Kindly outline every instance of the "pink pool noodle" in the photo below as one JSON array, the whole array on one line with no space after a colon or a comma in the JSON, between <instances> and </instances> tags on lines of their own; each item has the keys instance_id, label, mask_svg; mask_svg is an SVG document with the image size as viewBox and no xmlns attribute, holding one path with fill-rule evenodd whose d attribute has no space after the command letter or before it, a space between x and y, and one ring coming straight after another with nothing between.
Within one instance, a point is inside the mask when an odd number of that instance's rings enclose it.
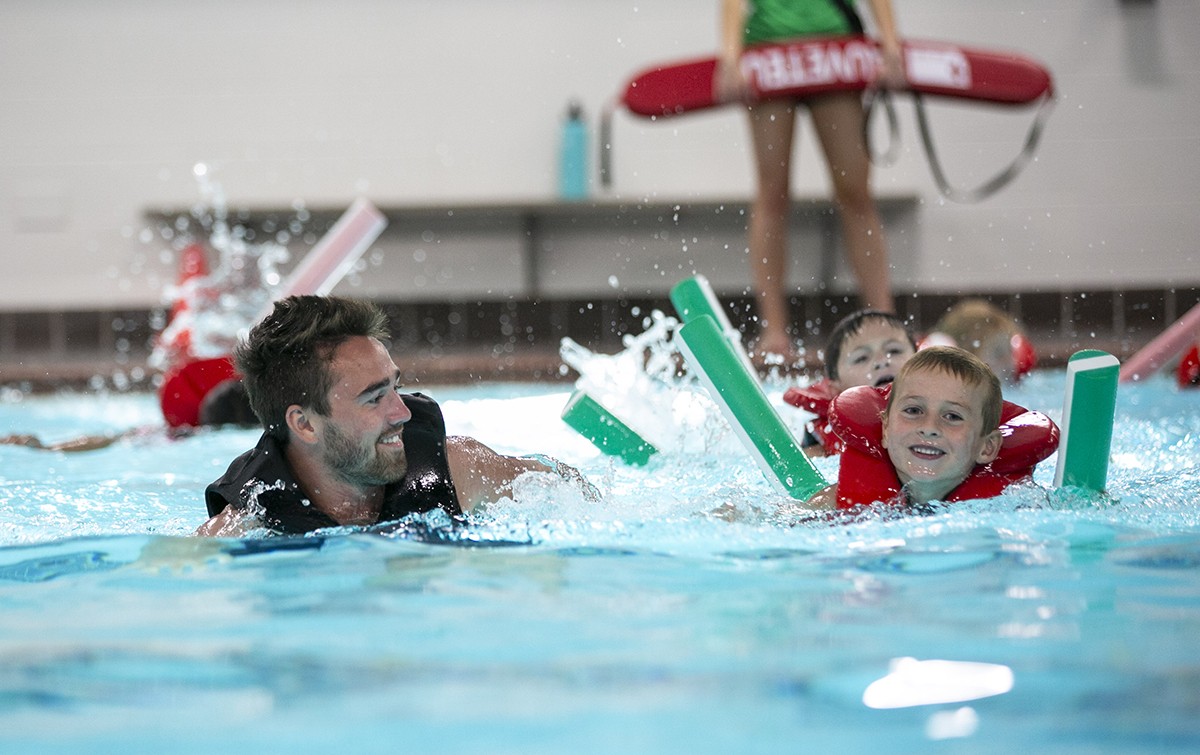
<instances>
[{"instance_id":1,"label":"pink pool noodle","mask_svg":"<svg viewBox=\"0 0 1200 755\"><path fill-rule=\"evenodd\" d=\"M1128 359L1121 368L1119 378L1121 382L1144 379L1150 375L1200 337L1200 304L1197 304L1162 333Z\"/></svg>"},{"instance_id":2,"label":"pink pool noodle","mask_svg":"<svg viewBox=\"0 0 1200 755\"><path fill-rule=\"evenodd\" d=\"M385 216L367 200L360 198L347 210L282 283L271 302L256 320L260 320L272 311L274 301L294 295L312 294L325 295L347 274L364 252L388 224Z\"/></svg>"}]
</instances>

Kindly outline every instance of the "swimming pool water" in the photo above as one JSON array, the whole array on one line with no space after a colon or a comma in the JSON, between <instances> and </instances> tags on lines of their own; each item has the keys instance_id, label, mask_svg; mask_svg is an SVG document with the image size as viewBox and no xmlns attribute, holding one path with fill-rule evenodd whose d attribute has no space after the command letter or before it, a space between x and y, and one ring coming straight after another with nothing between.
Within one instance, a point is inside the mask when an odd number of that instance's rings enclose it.
<instances>
[{"instance_id":1,"label":"swimming pool water","mask_svg":"<svg viewBox=\"0 0 1200 755\"><path fill-rule=\"evenodd\" d=\"M473 435L505 453L546 452L577 466L605 493L602 503L590 502L544 479L529 479L512 501L492 506L461 533L438 523L388 534L347 533L297 540L203 540L187 537L204 518L202 488L257 437L251 431L221 430L173 441L152 430L96 452L66 455L0 445L0 746L7 752L315 751L336 746L360 751L545 752L866 752L1189 752L1200 747L1200 396L1158 379L1120 389L1108 499L1050 490L1055 457L1039 466L1036 487L919 516L873 515L835 525L790 515L720 419L706 419L700 435L639 470L601 456L557 419L568 393L555 385L425 389L442 402L450 431ZM158 419L152 397L120 394L29 398L10 393L0 403L0 432L36 432L47 439L154 424ZM1060 419L1063 373L1042 371L1008 396ZM818 467L833 477L837 461L824 458Z\"/></svg>"}]
</instances>

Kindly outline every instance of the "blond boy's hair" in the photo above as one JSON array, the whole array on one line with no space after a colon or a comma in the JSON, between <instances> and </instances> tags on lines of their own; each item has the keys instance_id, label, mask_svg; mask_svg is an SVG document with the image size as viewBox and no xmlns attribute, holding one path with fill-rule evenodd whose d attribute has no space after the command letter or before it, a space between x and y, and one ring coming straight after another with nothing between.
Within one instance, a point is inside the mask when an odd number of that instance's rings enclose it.
<instances>
[{"instance_id":1,"label":"blond boy's hair","mask_svg":"<svg viewBox=\"0 0 1200 755\"><path fill-rule=\"evenodd\" d=\"M938 371L955 376L970 386L984 388L981 435L986 435L999 427L1003 401L1000 380L987 364L970 352L957 347L933 346L919 351L904 364L897 375L893 388L888 397L885 413L890 413L893 398L896 394L895 388L912 373L923 370Z\"/></svg>"},{"instance_id":2,"label":"blond boy's hair","mask_svg":"<svg viewBox=\"0 0 1200 755\"><path fill-rule=\"evenodd\" d=\"M947 311L934 327L934 331L942 333L952 338L956 345L978 355L995 337L1003 337L1006 341L1023 332L1017 322L1005 311L985 300L977 298L969 298L958 302Z\"/></svg>"}]
</instances>

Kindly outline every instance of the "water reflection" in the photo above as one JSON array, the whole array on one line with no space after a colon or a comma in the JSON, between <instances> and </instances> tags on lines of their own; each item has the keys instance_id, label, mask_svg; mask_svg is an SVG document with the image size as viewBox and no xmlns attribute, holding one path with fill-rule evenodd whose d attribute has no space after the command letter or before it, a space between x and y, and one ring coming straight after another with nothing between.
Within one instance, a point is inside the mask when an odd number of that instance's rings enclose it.
<instances>
[{"instance_id":1,"label":"water reflection","mask_svg":"<svg viewBox=\"0 0 1200 755\"><path fill-rule=\"evenodd\" d=\"M867 707L875 709L890 709L964 702L1005 694L1013 688L1014 674L1008 666L997 664L943 660L920 660L906 656L891 661L888 674L870 684L863 693L862 701Z\"/></svg>"}]
</instances>

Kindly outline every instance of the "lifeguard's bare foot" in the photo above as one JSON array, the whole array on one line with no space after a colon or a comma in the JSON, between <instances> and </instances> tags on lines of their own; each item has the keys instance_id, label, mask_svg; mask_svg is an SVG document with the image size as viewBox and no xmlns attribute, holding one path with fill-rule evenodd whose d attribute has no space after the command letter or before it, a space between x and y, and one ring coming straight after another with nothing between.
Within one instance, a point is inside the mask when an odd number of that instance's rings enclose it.
<instances>
[{"instance_id":1,"label":"lifeguard's bare foot","mask_svg":"<svg viewBox=\"0 0 1200 755\"><path fill-rule=\"evenodd\" d=\"M749 353L752 364L761 372L767 372L774 371L788 373L796 370L801 360L801 355L797 344L785 335L782 340L770 341L763 338L751 343Z\"/></svg>"}]
</instances>

